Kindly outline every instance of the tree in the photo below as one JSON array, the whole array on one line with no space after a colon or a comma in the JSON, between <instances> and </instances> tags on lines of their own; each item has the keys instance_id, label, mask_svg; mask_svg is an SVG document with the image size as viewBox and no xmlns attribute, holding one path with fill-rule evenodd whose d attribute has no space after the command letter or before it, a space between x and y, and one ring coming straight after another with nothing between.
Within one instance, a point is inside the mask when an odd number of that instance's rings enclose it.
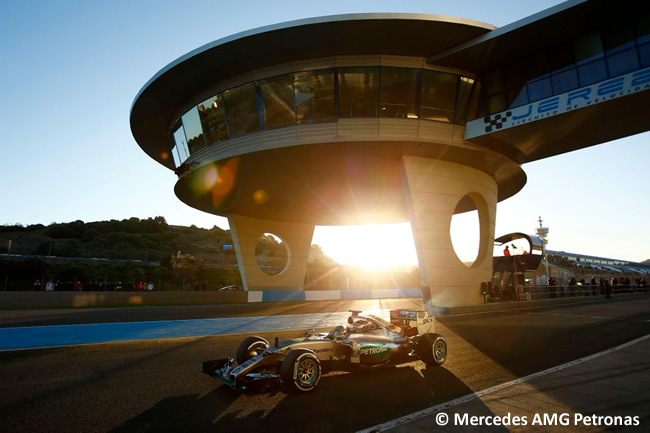
<instances>
[{"instance_id":1,"label":"tree","mask_svg":"<svg viewBox=\"0 0 650 433\"><path fill-rule=\"evenodd\" d=\"M172 255L170 260L173 268L177 271L175 273L180 283L184 285L196 282L199 268L199 263L197 259L190 254L181 254L180 252L176 255Z\"/></svg>"}]
</instances>

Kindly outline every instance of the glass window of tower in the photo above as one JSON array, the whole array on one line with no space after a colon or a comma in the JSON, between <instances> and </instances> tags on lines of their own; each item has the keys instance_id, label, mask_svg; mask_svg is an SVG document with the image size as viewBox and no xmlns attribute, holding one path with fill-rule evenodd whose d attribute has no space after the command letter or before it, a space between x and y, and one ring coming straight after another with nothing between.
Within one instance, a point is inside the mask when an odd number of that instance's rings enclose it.
<instances>
[{"instance_id":1,"label":"glass window of tower","mask_svg":"<svg viewBox=\"0 0 650 433\"><path fill-rule=\"evenodd\" d=\"M252 132L260 129L257 99L255 89L255 85L251 83L228 90L222 93L226 107L226 111L230 130L230 135L233 137L241 135L245 133Z\"/></svg>"},{"instance_id":2,"label":"glass window of tower","mask_svg":"<svg viewBox=\"0 0 650 433\"><path fill-rule=\"evenodd\" d=\"M294 74L294 85L297 122L301 123L313 121L333 121L336 117L336 110L335 79L334 72L330 70L324 70L320 71L315 71L299 72Z\"/></svg>"},{"instance_id":3,"label":"glass window of tower","mask_svg":"<svg viewBox=\"0 0 650 433\"><path fill-rule=\"evenodd\" d=\"M293 78L292 74L284 75L264 80L258 82L264 107L266 127L273 128L296 123L294 100Z\"/></svg>"},{"instance_id":4,"label":"glass window of tower","mask_svg":"<svg viewBox=\"0 0 650 433\"><path fill-rule=\"evenodd\" d=\"M174 133L174 139L176 144L176 148L178 152L179 166L183 163L188 159L190 155L183 126L180 126Z\"/></svg>"},{"instance_id":5,"label":"glass window of tower","mask_svg":"<svg viewBox=\"0 0 650 433\"><path fill-rule=\"evenodd\" d=\"M456 98L457 94L458 76L450 74L433 71L425 70L423 76L421 114L421 119L433 120L447 122L453 121Z\"/></svg>"},{"instance_id":6,"label":"glass window of tower","mask_svg":"<svg viewBox=\"0 0 650 433\"><path fill-rule=\"evenodd\" d=\"M219 93L218 95L209 98L198 105L198 109L203 129L208 145L224 140L228 138L228 130L224 105L222 97Z\"/></svg>"},{"instance_id":7,"label":"glass window of tower","mask_svg":"<svg viewBox=\"0 0 650 433\"><path fill-rule=\"evenodd\" d=\"M380 112L381 117L414 118L418 117L419 106L420 70L399 68L389 68L385 67L381 69L381 107Z\"/></svg>"},{"instance_id":8,"label":"glass window of tower","mask_svg":"<svg viewBox=\"0 0 650 433\"><path fill-rule=\"evenodd\" d=\"M339 96L339 117L377 117L378 113L379 97L379 68L340 68L338 74Z\"/></svg>"},{"instance_id":9,"label":"glass window of tower","mask_svg":"<svg viewBox=\"0 0 650 433\"><path fill-rule=\"evenodd\" d=\"M196 106L182 116L183 127L185 131L188 147L191 155L192 154L205 147L205 142L199 114L197 107Z\"/></svg>"}]
</instances>

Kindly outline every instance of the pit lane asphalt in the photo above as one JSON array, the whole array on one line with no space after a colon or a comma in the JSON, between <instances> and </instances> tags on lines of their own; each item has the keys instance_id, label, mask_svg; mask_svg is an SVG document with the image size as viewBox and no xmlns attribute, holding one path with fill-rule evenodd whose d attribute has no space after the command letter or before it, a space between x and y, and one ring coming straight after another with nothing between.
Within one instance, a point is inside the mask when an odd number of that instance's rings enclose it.
<instances>
[{"instance_id":1,"label":"pit lane asphalt","mask_svg":"<svg viewBox=\"0 0 650 433\"><path fill-rule=\"evenodd\" d=\"M431 406L615 346L650 333L650 297L643 295L609 301L506 312L474 314L438 318L437 330L449 340L449 358L443 368L426 368L418 362L395 368L373 370L354 374L336 374L324 376L315 392L302 395L288 396L278 391L256 394L238 394L200 373L202 360L232 356L242 336L229 336L85 346L0 353L0 432L69 431L75 432L112 431L200 431L349 432L372 426ZM300 332L267 333L267 338L297 336ZM647 388L647 383L631 384L630 394L638 387Z\"/></svg>"},{"instance_id":2,"label":"pit lane asphalt","mask_svg":"<svg viewBox=\"0 0 650 433\"><path fill-rule=\"evenodd\" d=\"M396 308L405 308L422 309L421 299L405 299L345 300L309 302L273 302L242 304L202 305L186 306L156 306L100 308L14 310L0 310L0 327L47 326L78 324L155 321L172 320L184 320L230 317L268 316L334 312L346 312L351 309L364 310L378 310Z\"/></svg>"}]
</instances>

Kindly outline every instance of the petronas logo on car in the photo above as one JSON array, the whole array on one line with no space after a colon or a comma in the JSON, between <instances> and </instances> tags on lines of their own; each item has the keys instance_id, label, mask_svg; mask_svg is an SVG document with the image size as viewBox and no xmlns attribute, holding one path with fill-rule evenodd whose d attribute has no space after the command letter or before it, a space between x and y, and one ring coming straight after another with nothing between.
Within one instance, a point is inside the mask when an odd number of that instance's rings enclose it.
<instances>
[{"instance_id":1,"label":"petronas logo on car","mask_svg":"<svg viewBox=\"0 0 650 433\"><path fill-rule=\"evenodd\" d=\"M388 351L389 349L388 347L384 346L380 346L378 347L362 348L360 353L362 354L360 355L374 355L383 353Z\"/></svg>"}]
</instances>

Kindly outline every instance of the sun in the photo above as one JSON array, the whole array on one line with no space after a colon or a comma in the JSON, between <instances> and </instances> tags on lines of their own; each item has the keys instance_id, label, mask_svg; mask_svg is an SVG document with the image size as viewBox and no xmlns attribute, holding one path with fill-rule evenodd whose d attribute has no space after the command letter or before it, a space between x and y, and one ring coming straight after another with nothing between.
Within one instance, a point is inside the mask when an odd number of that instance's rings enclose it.
<instances>
[{"instance_id":1,"label":"sun","mask_svg":"<svg viewBox=\"0 0 650 433\"><path fill-rule=\"evenodd\" d=\"M418 262L411 224L405 223L342 226L316 226L312 243L320 246L325 254L341 264L359 267L374 270L389 270L400 268L417 266ZM478 215L475 211L454 216L450 229L450 235L453 247L459 260L469 265L476 259L479 243Z\"/></svg>"},{"instance_id":2,"label":"sun","mask_svg":"<svg viewBox=\"0 0 650 433\"><path fill-rule=\"evenodd\" d=\"M410 223L356 225L352 226L317 226L314 234L313 243L318 245L322 248L323 252L339 263L374 270L389 270L395 268L417 266L417 257L411 229Z\"/></svg>"}]
</instances>

